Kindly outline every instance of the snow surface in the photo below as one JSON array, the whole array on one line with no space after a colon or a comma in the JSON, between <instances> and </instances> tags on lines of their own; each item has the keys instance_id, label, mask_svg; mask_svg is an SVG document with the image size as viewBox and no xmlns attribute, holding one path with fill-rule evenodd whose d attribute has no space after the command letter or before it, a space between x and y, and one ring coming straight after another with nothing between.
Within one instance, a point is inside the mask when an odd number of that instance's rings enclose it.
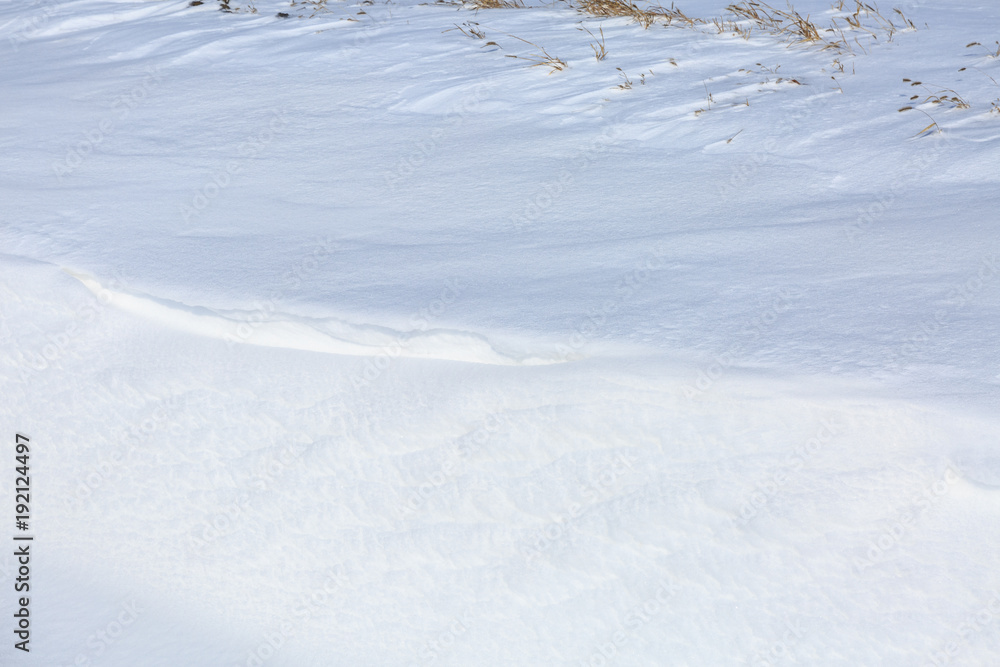
<instances>
[{"instance_id":1,"label":"snow surface","mask_svg":"<svg viewBox=\"0 0 1000 667\"><path fill-rule=\"evenodd\" d=\"M2 664L162 666L605 665L1000 665L1000 419L999 112L998 3L972 0L899 5L917 28L878 38L854 29L854 54L790 44L784 36L719 34L711 24L640 27L627 18L586 18L567 4L487 11L445 3L259 3L228 15L211 2L61 0L1 7L0 377L4 520L13 522L14 433L32 438L32 652L13 649L14 549L0 555ZM722 17L726 3L694 0L680 6L689 17ZM795 7L823 25L842 13L811 0ZM529 65L540 48L569 65L559 72ZM950 90L971 107L924 100ZM597 61L591 46L603 32L608 56Z\"/></svg>"}]
</instances>

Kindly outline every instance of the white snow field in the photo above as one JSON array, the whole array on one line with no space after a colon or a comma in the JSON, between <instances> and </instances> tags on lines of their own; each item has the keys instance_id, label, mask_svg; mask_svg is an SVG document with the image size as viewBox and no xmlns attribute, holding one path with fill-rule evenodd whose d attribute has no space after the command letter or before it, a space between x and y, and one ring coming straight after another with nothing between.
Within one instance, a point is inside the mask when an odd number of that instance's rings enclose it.
<instances>
[{"instance_id":1,"label":"white snow field","mask_svg":"<svg viewBox=\"0 0 1000 667\"><path fill-rule=\"evenodd\" d=\"M1000 665L1000 5L992 0L915 1L869 8L815 0L786 5L727 10L724 0L687 0L643 28L641 11L564 2L519 8L392 0L239 3L151 0L53 0L0 6L0 450L1 454L0 665L207 667L838 665ZM16 467L30 464L29 527L16 528ZM17 434L30 439L27 458L17 462ZM31 545L27 577L14 550Z\"/></svg>"}]
</instances>

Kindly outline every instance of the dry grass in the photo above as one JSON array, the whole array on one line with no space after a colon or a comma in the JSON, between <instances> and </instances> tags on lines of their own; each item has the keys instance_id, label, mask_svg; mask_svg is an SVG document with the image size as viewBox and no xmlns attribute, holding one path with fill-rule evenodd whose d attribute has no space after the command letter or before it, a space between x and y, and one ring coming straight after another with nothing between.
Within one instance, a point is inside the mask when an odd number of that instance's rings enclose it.
<instances>
[{"instance_id":1,"label":"dry grass","mask_svg":"<svg viewBox=\"0 0 1000 667\"><path fill-rule=\"evenodd\" d=\"M600 38L594 35L589 29L584 26L579 28L579 30L587 32L596 41L591 43L590 45L595 55L596 61L603 61L608 55L606 47L605 38L602 27L599 27Z\"/></svg>"},{"instance_id":2,"label":"dry grass","mask_svg":"<svg viewBox=\"0 0 1000 667\"><path fill-rule=\"evenodd\" d=\"M575 5L577 9L592 16L605 18L620 17L631 18L645 29L658 22L668 26L675 22L688 28L705 22L700 19L690 18L672 4L669 8L658 5L641 8L637 5L626 0L578 0Z\"/></svg>"},{"instance_id":3,"label":"dry grass","mask_svg":"<svg viewBox=\"0 0 1000 667\"><path fill-rule=\"evenodd\" d=\"M822 26L812 21L809 15L803 16L790 4L784 9L774 7L760 0L743 0L725 8L731 19L721 18L713 20L718 32L736 34L748 40L755 32L783 38L793 45L806 45L843 52L853 53L856 46L861 52L866 52L858 38L859 32L876 40L882 36L890 41L898 31L916 29L915 25L898 9L893 10L902 25L883 15L876 6L856 0L852 9L845 9L844 0L839 0L833 5L834 9L845 13L832 19L829 26Z\"/></svg>"},{"instance_id":4,"label":"dry grass","mask_svg":"<svg viewBox=\"0 0 1000 667\"><path fill-rule=\"evenodd\" d=\"M635 5L624 0L582 0L578 6L584 12L596 17L631 17L646 28L654 22L653 18L644 13Z\"/></svg>"},{"instance_id":5,"label":"dry grass","mask_svg":"<svg viewBox=\"0 0 1000 667\"><path fill-rule=\"evenodd\" d=\"M295 13L279 12L275 14L276 18L286 19L294 17L301 18L313 18L318 15L330 13L332 11L327 5L328 0L290 0L289 7ZM257 14L258 10L255 6L253 0L238 3L238 0L217 0L219 9L222 13L239 14ZM198 6L204 4L204 0L191 0L188 6ZM367 6L374 4L373 0L361 0L360 5ZM366 14L362 9L358 14ZM357 20L350 18L346 20Z\"/></svg>"},{"instance_id":6,"label":"dry grass","mask_svg":"<svg viewBox=\"0 0 1000 667\"><path fill-rule=\"evenodd\" d=\"M225 13L246 13L257 14L257 9L253 6L252 2L248 3L246 7L234 6L230 5L230 0L219 0L219 10Z\"/></svg>"},{"instance_id":7,"label":"dry grass","mask_svg":"<svg viewBox=\"0 0 1000 667\"><path fill-rule=\"evenodd\" d=\"M790 83L796 85L803 85L802 82L795 78L779 76L780 65L773 67L769 67L759 62L755 64L760 70L755 70L744 68L740 68L737 72L751 74L767 74L776 77L772 82L771 76L767 76L759 84L764 85L774 83L778 84L785 83Z\"/></svg>"},{"instance_id":8,"label":"dry grass","mask_svg":"<svg viewBox=\"0 0 1000 667\"><path fill-rule=\"evenodd\" d=\"M791 37L794 43L809 43L822 41L818 27L810 21L808 16L802 17L790 4L787 11L774 8L765 3L752 0L746 0L739 3L729 5L726 10L739 20L748 22L763 32Z\"/></svg>"},{"instance_id":9,"label":"dry grass","mask_svg":"<svg viewBox=\"0 0 1000 667\"><path fill-rule=\"evenodd\" d=\"M734 20L727 20L718 16L712 20L713 25L715 26L718 34L734 34L748 41L751 36L753 31L751 26L744 25Z\"/></svg>"},{"instance_id":10,"label":"dry grass","mask_svg":"<svg viewBox=\"0 0 1000 667\"><path fill-rule=\"evenodd\" d=\"M501 32L501 34L534 47L538 51L525 55L506 55L505 57L530 61L530 67L545 67L549 69L549 74L567 69L568 65L565 61L550 54L542 47L537 44L511 34ZM453 28L442 31L442 34L450 32L457 31L470 38L478 40L486 40L486 31L476 21L467 21L460 25L455 23ZM494 46L503 48L495 41L488 41L483 47ZM603 47L603 32L601 32L602 40Z\"/></svg>"},{"instance_id":11,"label":"dry grass","mask_svg":"<svg viewBox=\"0 0 1000 667\"><path fill-rule=\"evenodd\" d=\"M615 69L617 69L622 80L623 81L616 86L616 89L625 90L629 90L633 88L633 82L620 66ZM639 75L640 77L638 81L639 85L645 85L646 73L644 72ZM651 77L654 74L652 70L648 70Z\"/></svg>"},{"instance_id":12,"label":"dry grass","mask_svg":"<svg viewBox=\"0 0 1000 667\"><path fill-rule=\"evenodd\" d=\"M707 83L703 81L703 86L704 86L707 98L707 107L698 109L694 113L695 116L700 116L701 114L711 110L714 99L711 93L707 87Z\"/></svg>"},{"instance_id":13,"label":"dry grass","mask_svg":"<svg viewBox=\"0 0 1000 667\"><path fill-rule=\"evenodd\" d=\"M464 3L472 6L477 9L519 9L525 6L522 0L466 0Z\"/></svg>"},{"instance_id":14,"label":"dry grass","mask_svg":"<svg viewBox=\"0 0 1000 667\"><path fill-rule=\"evenodd\" d=\"M327 6L327 0L291 0L290 7L298 9L300 18L312 18L320 14L328 13L331 11ZM363 2L360 4L372 4Z\"/></svg>"},{"instance_id":15,"label":"dry grass","mask_svg":"<svg viewBox=\"0 0 1000 667\"><path fill-rule=\"evenodd\" d=\"M958 109L963 110L971 108L971 103L953 89L908 78L901 80L911 87L917 87L923 90L910 96L907 105L900 108L900 112L915 110L921 112L931 120L931 124L924 128L917 136L921 135L935 128L939 132L944 131L924 109L918 107L922 105L935 105L950 109ZM979 42L972 42L966 45L966 48L980 47L985 52L986 58L991 59L1000 58L1000 41L994 42L997 47L996 52L984 46ZM972 65L958 69L963 72L970 68L975 70L987 77L995 86L1000 86L997 80L989 74L978 67ZM995 113L1000 114L1000 98L990 103L989 114Z\"/></svg>"},{"instance_id":16,"label":"dry grass","mask_svg":"<svg viewBox=\"0 0 1000 667\"><path fill-rule=\"evenodd\" d=\"M468 21L460 25L454 24L455 27L441 32L442 34L456 30L457 30L468 37L481 40L486 38L486 33L479 28L479 23Z\"/></svg>"},{"instance_id":17,"label":"dry grass","mask_svg":"<svg viewBox=\"0 0 1000 667\"><path fill-rule=\"evenodd\" d=\"M979 72L988 78L996 85L1000 86L1000 83L990 75L976 66L970 66L975 70ZM966 71L967 67L963 67L958 70L959 72Z\"/></svg>"},{"instance_id":18,"label":"dry grass","mask_svg":"<svg viewBox=\"0 0 1000 667\"><path fill-rule=\"evenodd\" d=\"M880 32L891 41L896 32L909 29L916 30L916 26L897 8L893 10L902 22L902 26L897 26L891 19L883 16L876 5L872 5L856 0L853 13L831 20L836 29L838 20L845 22L849 29L867 32L877 39ZM866 26L865 23L871 23L871 27Z\"/></svg>"},{"instance_id":19,"label":"dry grass","mask_svg":"<svg viewBox=\"0 0 1000 667\"><path fill-rule=\"evenodd\" d=\"M912 95L909 99L910 103L923 104L927 103L947 106L951 108L968 109L971 105L955 91L951 89L945 89L939 88L936 92L920 81L914 81L905 77L902 82L909 83L911 87L918 86L928 92L921 98L921 94ZM908 106L899 110L901 111L907 110L914 107Z\"/></svg>"},{"instance_id":20,"label":"dry grass","mask_svg":"<svg viewBox=\"0 0 1000 667\"><path fill-rule=\"evenodd\" d=\"M914 137L924 136L933 130L937 133L942 133L943 129L928 112L914 105L933 104L955 109L967 109L971 107L970 103L955 91L951 89L940 89L935 91L922 82L904 78L903 82L908 83L910 87L919 87L924 89L926 93L912 95L909 99L910 104L902 107L897 111L902 112L915 110L925 115L932 122L918 132Z\"/></svg>"},{"instance_id":21,"label":"dry grass","mask_svg":"<svg viewBox=\"0 0 1000 667\"><path fill-rule=\"evenodd\" d=\"M568 5L589 16L603 18L627 18L647 29L656 24L681 27L705 33L703 26L713 26L717 34L734 34L748 40L757 35L779 39L791 46L804 46L835 51L830 74L846 74L841 54L854 55L867 52L861 40L872 41L890 40L899 32L917 29L899 8L884 15L875 4L859 0L834 0L833 8L836 13L825 26L796 11L790 2L783 8L770 5L764 0L742 0L728 5L724 16L708 20L688 16L672 2L669 7L642 0L643 6L631 0L564 0ZM544 67L550 74L568 69L567 62L551 54L539 45L514 35L500 33L533 47L534 51L524 55L509 54L504 57L528 61L531 67ZM924 86L925 92L910 98L914 105L934 104L963 109L969 108L969 103L952 89L933 89ZM525 0L435 0L434 4L445 4L461 8L488 9L518 9L526 7ZM603 26L596 34L584 26L577 28L591 37L590 47L597 62L605 61L609 54ZM291 7L298 9L301 17L326 12L328 0L290 0ZM443 32L457 31L472 39L486 40L486 32L475 21L467 21ZM229 13L245 12L256 13L252 0L245 0L242 6L236 5L241 0L218 0L220 10ZM804 85L802 80L778 75L778 67L770 68L758 63L760 71L773 75L780 84ZM968 43L967 48L980 47L989 58L1000 58L1000 40L995 51L977 42ZM636 82L618 67L621 79L616 88L630 90ZM697 116L713 109L715 100L705 84L707 104L694 112ZM917 134L940 128L931 117L932 124ZM830 76L840 92L844 92L836 76ZM992 112L1000 113L999 100L993 103ZM489 41L484 45L501 47L496 41ZM645 74L640 74L639 84L645 84ZM917 108L911 105L899 110L904 111ZM361 4L372 4L374 0L362 0ZM677 62L671 57L669 64L677 67ZM924 84L907 80L911 85L920 86ZM203 0L191 0L192 5L200 4ZM769 76L764 83L772 83ZM283 18L289 15L278 13Z\"/></svg>"},{"instance_id":22,"label":"dry grass","mask_svg":"<svg viewBox=\"0 0 1000 667\"><path fill-rule=\"evenodd\" d=\"M568 64L564 61L550 54L542 47L534 43L514 35L504 33L508 36L518 40L536 48L539 52L528 54L527 56L507 55L504 57L526 60L532 63L529 67L545 67L549 68L549 75L555 72L564 70L568 68Z\"/></svg>"},{"instance_id":23,"label":"dry grass","mask_svg":"<svg viewBox=\"0 0 1000 667\"><path fill-rule=\"evenodd\" d=\"M908 106L899 109L899 112L914 110L918 111L926 116L932 123L922 129L910 138L919 137L929 133L932 130L936 130L936 133L942 133L943 131L936 121L927 112L917 108Z\"/></svg>"},{"instance_id":24,"label":"dry grass","mask_svg":"<svg viewBox=\"0 0 1000 667\"><path fill-rule=\"evenodd\" d=\"M979 46L987 53L987 57L993 59L1000 58L1000 41L995 42L997 47L996 51L993 51L983 45L979 42L973 42L967 45L966 48L970 48L975 46Z\"/></svg>"},{"instance_id":25,"label":"dry grass","mask_svg":"<svg viewBox=\"0 0 1000 667\"><path fill-rule=\"evenodd\" d=\"M912 30L917 30L916 25L908 18L904 15L902 11L897 8L893 8L893 12L898 15L907 27Z\"/></svg>"}]
</instances>

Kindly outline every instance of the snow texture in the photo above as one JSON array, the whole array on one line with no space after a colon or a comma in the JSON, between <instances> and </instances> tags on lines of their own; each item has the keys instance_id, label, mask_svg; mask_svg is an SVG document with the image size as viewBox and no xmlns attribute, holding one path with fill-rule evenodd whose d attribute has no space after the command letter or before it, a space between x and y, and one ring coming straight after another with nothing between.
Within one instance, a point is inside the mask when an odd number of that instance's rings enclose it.
<instances>
[{"instance_id":1,"label":"snow texture","mask_svg":"<svg viewBox=\"0 0 1000 667\"><path fill-rule=\"evenodd\" d=\"M0 7L2 123L0 161L0 513L14 535L15 432L31 437L31 653L15 650L14 548L0 554L0 663L43 666L242 667L805 665L1000 665L1000 339L1000 109L999 4L972 0L903 2L891 37L867 14L864 29L844 26L851 50L824 49L759 29L746 39L708 23L640 26L628 17L590 17L565 4L489 10L443 2L231 3L235 12L170 0L61 0ZM808 0L795 9L823 27L851 12ZM694 0L680 6L688 17L726 17L726 3ZM559 71L533 63L543 51L568 65Z\"/></svg>"}]
</instances>

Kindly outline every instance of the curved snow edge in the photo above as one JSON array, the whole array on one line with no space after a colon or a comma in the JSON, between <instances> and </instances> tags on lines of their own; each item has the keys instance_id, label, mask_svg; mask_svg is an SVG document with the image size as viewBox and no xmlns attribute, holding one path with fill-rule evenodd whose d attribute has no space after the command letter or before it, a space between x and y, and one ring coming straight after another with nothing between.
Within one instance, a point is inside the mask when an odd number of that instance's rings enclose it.
<instances>
[{"instance_id":1,"label":"curved snow edge","mask_svg":"<svg viewBox=\"0 0 1000 667\"><path fill-rule=\"evenodd\" d=\"M63 268L66 273L79 280L104 303L175 329L198 335L222 339L231 344L243 343L263 346L303 350L343 355L427 358L493 365L541 365L559 363L567 360L556 356L518 356L497 351L487 338L479 334L457 330L440 329L404 332L373 325L355 325L335 318L315 319L279 313L271 309L218 311L200 306L192 306L162 298L107 287L92 276Z\"/></svg>"}]
</instances>

